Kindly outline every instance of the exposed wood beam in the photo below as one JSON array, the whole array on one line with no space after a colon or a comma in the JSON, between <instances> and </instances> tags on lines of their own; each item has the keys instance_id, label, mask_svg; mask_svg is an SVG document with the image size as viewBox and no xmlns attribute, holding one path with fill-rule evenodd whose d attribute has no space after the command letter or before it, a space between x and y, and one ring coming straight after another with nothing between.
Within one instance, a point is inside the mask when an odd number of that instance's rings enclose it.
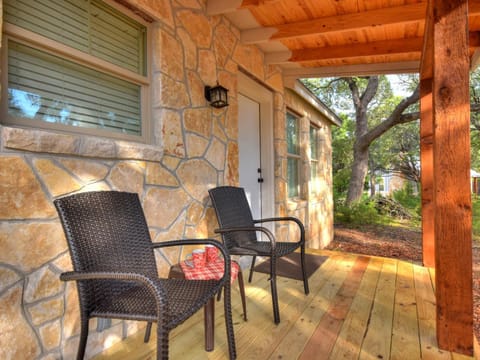
<instances>
[{"instance_id":1,"label":"exposed wood beam","mask_svg":"<svg viewBox=\"0 0 480 360\"><path fill-rule=\"evenodd\" d=\"M433 144L433 165L435 218L434 222L435 244L435 281L437 316L436 328L439 348L468 355L473 355L473 307L472 284L472 209L470 187L470 117L469 72L470 64L467 31L468 27L468 0L430 0L433 7L433 75L432 96L434 129Z\"/></svg>"},{"instance_id":2,"label":"exposed wood beam","mask_svg":"<svg viewBox=\"0 0 480 360\"><path fill-rule=\"evenodd\" d=\"M267 64L279 64L291 62L304 62L337 59L360 58L365 57L412 53L417 53L421 57L421 52L424 45L424 38L417 38L401 39L366 43L308 49L278 52L266 53L265 60ZM480 47L480 32L471 32L469 38L471 48Z\"/></svg>"},{"instance_id":3,"label":"exposed wood beam","mask_svg":"<svg viewBox=\"0 0 480 360\"><path fill-rule=\"evenodd\" d=\"M311 67L301 67L286 69L283 70L284 83L288 86L293 86L295 80L303 78L328 77L343 76L362 76L373 75L392 74L415 73L419 72L419 61L412 61L410 62L384 63L364 64L337 66Z\"/></svg>"},{"instance_id":4,"label":"exposed wood beam","mask_svg":"<svg viewBox=\"0 0 480 360\"><path fill-rule=\"evenodd\" d=\"M385 8L363 12L320 18L312 20L278 25L274 27L257 28L241 31L241 41L246 44L250 44L259 43L272 40L279 40L303 36L326 33L331 33L352 30L359 30L376 26L381 26L391 24L412 22L424 19L426 7L424 2L414 4Z\"/></svg>"},{"instance_id":5,"label":"exposed wood beam","mask_svg":"<svg viewBox=\"0 0 480 360\"><path fill-rule=\"evenodd\" d=\"M433 76L433 22L433 7L430 1L428 3L425 24L424 37L422 54L420 72L420 79L431 79Z\"/></svg>"}]
</instances>

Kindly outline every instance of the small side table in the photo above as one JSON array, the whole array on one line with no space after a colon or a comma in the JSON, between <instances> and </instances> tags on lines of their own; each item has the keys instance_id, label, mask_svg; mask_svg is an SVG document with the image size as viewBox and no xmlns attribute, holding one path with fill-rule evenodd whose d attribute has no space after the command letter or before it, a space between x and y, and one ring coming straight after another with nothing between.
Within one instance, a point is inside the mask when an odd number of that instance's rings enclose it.
<instances>
[{"instance_id":1,"label":"small side table","mask_svg":"<svg viewBox=\"0 0 480 360\"><path fill-rule=\"evenodd\" d=\"M214 321L215 311L214 298L212 297L204 307L204 317L205 339L205 351L213 351L214 347ZM247 321L246 304L244 285L243 276L241 268L237 262L232 261L232 266L238 266L238 280L241 297L244 316L244 320ZM169 278L185 278L185 275L183 271L180 263L172 265L169 272ZM223 273L223 269L221 274L217 273L220 277ZM232 281L236 280L232 277ZM218 299L220 301L220 293ZM209 269L207 264L207 270Z\"/></svg>"}]
</instances>

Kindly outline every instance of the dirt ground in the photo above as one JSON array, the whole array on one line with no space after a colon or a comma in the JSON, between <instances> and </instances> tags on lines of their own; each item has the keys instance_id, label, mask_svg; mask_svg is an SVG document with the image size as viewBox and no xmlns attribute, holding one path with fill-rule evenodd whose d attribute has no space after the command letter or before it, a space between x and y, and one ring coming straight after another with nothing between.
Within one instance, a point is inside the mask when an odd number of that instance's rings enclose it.
<instances>
[{"instance_id":1,"label":"dirt ground","mask_svg":"<svg viewBox=\"0 0 480 360\"><path fill-rule=\"evenodd\" d=\"M376 225L368 225L355 228L351 228L336 224L334 240L327 248L327 249L354 253L387 257L400 259L410 261L421 264L422 255L421 240L421 234L418 230L413 230L396 227ZM476 245L473 248L473 290L474 312L474 331L477 339L480 339L480 246Z\"/></svg>"}]
</instances>

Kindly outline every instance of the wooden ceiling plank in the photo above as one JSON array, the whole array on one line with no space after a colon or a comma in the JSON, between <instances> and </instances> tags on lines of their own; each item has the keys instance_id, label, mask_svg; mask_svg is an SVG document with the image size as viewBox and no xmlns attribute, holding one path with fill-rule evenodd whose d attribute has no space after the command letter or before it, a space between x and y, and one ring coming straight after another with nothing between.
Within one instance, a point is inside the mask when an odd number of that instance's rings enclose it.
<instances>
[{"instance_id":1,"label":"wooden ceiling plank","mask_svg":"<svg viewBox=\"0 0 480 360\"><path fill-rule=\"evenodd\" d=\"M241 32L241 39L244 44L252 44L264 42L272 40L279 40L311 35L318 34L331 33L365 29L392 24L398 24L416 22L423 20L425 15L425 3L418 3L406 5L379 9L363 12L328 17L305 21L300 22L277 25L273 27L263 27L270 31L262 33L258 28L245 30ZM273 29L275 31L272 35Z\"/></svg>"}]
</instances>

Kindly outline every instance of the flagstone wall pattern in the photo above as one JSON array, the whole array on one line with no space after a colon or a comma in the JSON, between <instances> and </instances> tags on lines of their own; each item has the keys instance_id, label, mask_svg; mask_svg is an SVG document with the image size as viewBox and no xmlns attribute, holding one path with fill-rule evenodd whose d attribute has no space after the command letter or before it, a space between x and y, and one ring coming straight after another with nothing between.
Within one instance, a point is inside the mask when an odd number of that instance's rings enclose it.
<instances>
[{"instance_id":1,"label":"flagstone wall pattern","mask_svg":"<svg viewBox=\"0 0 480 360\"><path fill-rule=\"evenodd\" d=\"M240 44L238 30L222 17L206 17L204 0L129 0L124 2L155 19L152 29L154 44L152 85L153 89L152 112L154 142L149 145L71 134L62 134L41 130L1 126L0 154L0 359L71 359L75 357L79 332L78 303L75 284L59 282L59 273L72 269L66 242L52 202L56 197L80 191L113 189L138 193L142 202L154 241L191 237L213 236L216 220L207 198L207 188L224 184L238 185L237 102L237 75L240 68L263 82L275 92L275 155L278 171L276 175L276 210L278 215L297 214L307 225L313 220L307 216L309 206L294 206L286 201L285 113L285 101L281 74L279 68L264 66L262 53L255 47ZM96 321L92 320L87 348L88 358L112 344L139 330L143 325L136 322L115 321L103 331L96 331ZM217 82L229 89L230 107L213 110L204 100L203 87ZM157 253L159 272L165 276L171 263L175 263L192 249L185 248ZM284 228L277 232L281 239L287 238L289 232ZM331 213L330 202L322 206ZM326 133L327 156L330 140ZM315 247L319 245L317 240L312 240ZM320 196L317 203L323 204Z\"/></svg>"}]
</instances>

